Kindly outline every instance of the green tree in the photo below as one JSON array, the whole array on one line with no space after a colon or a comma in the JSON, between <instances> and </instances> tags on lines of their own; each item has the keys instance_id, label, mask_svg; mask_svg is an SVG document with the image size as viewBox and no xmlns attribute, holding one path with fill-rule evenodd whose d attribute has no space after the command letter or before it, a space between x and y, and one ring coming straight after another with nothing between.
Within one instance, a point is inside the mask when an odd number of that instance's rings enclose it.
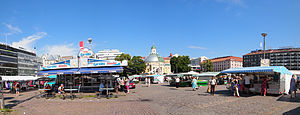
<instances>
[{"instance_id":1,"label":"green tree","mask_svg":"<svg viewBox=\"0 0 300 115\"><path fill-rule=\"evenodd\" d=\"M122 53L120 56L116 56L115 60L118 61L128 60L128 62L131 58L132 57L128 54L126 54Z\"/></svg>"},{"instance_id":2,"label":"green tree","mask_svg":"<svg viewBox=\"0 0 300 115\"><path fill-rule=\"evenodd\" d=\"M129 72L127 73L131 75L134 74L140 74L144 72L146 68L146 64L145 63L141 58L141 56L134 56L131 58L132 57L128 54L126 54L122 53L121 55L116 57L115 60L117 61L121 61L126 60L128 61L128 65L127 68L134 70L136 71L134 72Z\"/></svg>"},{"instance_id":3,"label":"green tree","mask_svg":"<svg viewBox=\"0 0 300 115\"><path fill-rule=\"evenodd\" d=\"M202 71L207 72L213 72L214 71L213 66L213 62L212 64L211 60L205 60L203 64L202 65L204 70Z\"/></svg>"},{"instance_id":4,"label":"green tree","mask_svg":"<svg viewBox=\"0 0 300 115\"><path fill-rule=\"evenodd\" d=\"M192 68L188 66L191 62L189 56L179 56L177 57L172 57L170 61L171 65L171 71L175 72L173 73L189 72L191 69Z\"/></svg>"},{"instance_id":5,"label":"green tree","mask_svg":"<svg viewBox=\"0 0 300 115\"><path fill-rule=\"evenodd\" d=\"M136 73L131 73L134 74L139 74L144 72L146 68L146 64L145 63L141 58L141 56L134 56L130 61L129 66L128 64L129 68L130 68L136 71L134 72Z\"/></svg>"}]
</instances>

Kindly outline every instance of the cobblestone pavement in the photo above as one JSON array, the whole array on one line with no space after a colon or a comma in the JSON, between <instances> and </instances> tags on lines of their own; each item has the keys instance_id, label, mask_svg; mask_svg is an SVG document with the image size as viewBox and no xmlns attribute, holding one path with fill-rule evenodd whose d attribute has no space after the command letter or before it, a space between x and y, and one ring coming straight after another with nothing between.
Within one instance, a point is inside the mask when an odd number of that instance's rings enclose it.
<instances>
[{"instance_id":1,"label":"cobblestone pavement","mask_svg":"<svg viewBox=\"0 0 300 115\"><path fill-rule=\"evenodd\" d=\"M170 87L166 84L159 84L151 85L151 87L145 87L142 85L138 84L136 89L132 90L131 93L126 96L120 96L119 98L107 99L106 98L98 99L92 97L72 100L68 99L64 100L56 98L55 99L33 98L37 91L25 92L20 96L10 95L6 94L6 105L15 110L12 114L27 114L31 115L36 114L51 115L56 114L60 115L89 114L128 115L126 114L140 115L147 114L145 115L158 114L164 115L169 114L173 115L180 114L193 114L197 115L216 114L257 114L300 114L300 93L297 99L289 99L288 95L282 96L261 96L257 95L251 96L242 96L239 98L231 96L233 95L223 86L217 86L215 96L210 96L206 91L207 87L202 87L196 91L192 91L191 88L178 88Z\"/></svg>"}]
</instances>

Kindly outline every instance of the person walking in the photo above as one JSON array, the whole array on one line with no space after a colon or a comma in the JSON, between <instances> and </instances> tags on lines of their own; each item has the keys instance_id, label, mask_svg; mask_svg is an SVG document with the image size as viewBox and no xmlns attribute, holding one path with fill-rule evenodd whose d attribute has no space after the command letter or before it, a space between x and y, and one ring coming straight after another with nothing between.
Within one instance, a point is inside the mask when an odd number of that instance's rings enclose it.
<instances>
[{"instance_id":1,"label":"person walking","mask_svg":"<svg viewBox=\"0 0 300 115\"><path fill-rule=\"evenodd\" d=\"M267 81L267 77L264 77L263 81L261 85L261 95L266 96L267 90L267 84L268 86Z\"/></svg>"},{"instance_id":2,"label":"person walking","mask_svg":"<svg viewBox=\"0 0 300 115\"><path fill-rule=\"evenodd\" d=\"M217 85L217 80L216 82L215 76L212 76L211 80L209 82L211 92L210 90L210 92L213 97L215 93L215 89Z\"/></svg>"},{"instance_id":3,"label":"person walking","mask_svg":"<svg viewBox=\"0 0 300 115\"><path fill-rule=\"evenodd\" d=\"M240 97L239 92L239 78L237 75L236 78L232 80L233 84L234 96Z\"/></svg>"},{"instance_id":4,"label":"person walking","mask_svg":"<svg viewBox=\"0 0 300 115\"><path fill-rule=\"evenodd\" d=\"M129 89L130 81L127 77L126 79L126 84L125 85L127 90L127 94L129 94L130 90Z\"/></svg>"},{"instance_id":5,"label":"person walking","mask_svg":"<svg viewBox=\"0 0 300 115\"><path fill-rule=\"evenodd\" d=\"M290 89L289 93L290 93L292 99L293 91L294 93L296 98L296 96L297 86L296 88L297 80L296 75L293 75L292 79L291 77L290 85Z\"/></svg>"},{"instance_id":6,"label":"person walking","mask_svg":"<svg viewBox=\"0 0 300 115\"><path fill-rule=\"evenodd\" d=\"M191 81L193 91L195 91L197 88L197 81L195 77L193 77L192 83Z\"/></svg>"},{"instance_id":7,"label":"person walking","mask_svg":"<svg viewBox=\"0 0 300 115\"><path fill-rule=\"evenodd\" d=\"M180 87L179 86L180 81L179 77L176 77L175 82L176 88Z\"/></svg>"}]
</instances>

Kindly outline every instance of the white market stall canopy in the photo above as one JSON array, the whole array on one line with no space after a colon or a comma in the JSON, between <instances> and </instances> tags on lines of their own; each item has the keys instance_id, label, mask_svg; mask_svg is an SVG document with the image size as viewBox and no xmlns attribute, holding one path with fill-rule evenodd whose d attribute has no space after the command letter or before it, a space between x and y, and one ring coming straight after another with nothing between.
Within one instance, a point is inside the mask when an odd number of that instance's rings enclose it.
<instances>
[{"instance_id":1,"label":"white market stall canopy","mask_svg":"<svg viewBox=\"0 0 300 115\"><path fill-rule=\"evenodd\" d=\"M277 73L292 75L292 74L288 69L283 66L267 66L265 67L249 67L237 68L233 68L222 71L221 73L266 73L279 72Z\"/></svg>"},{"instance_id":2,"label":"white market stall canopy","mask_svg":"<svg viewBox=\"0 0 300 115\"><path fill-rule=\"evenodd\" d=\"M186 75L193 75L198 76L199 74L199 73L192 71L185 73L181 73L179 74Z\"/></svg>"},{"instance_id":3,"label":"white market stall canopy","mask_svg":"<svg viewBox=\"0 0 300 115\"><path fill-rule=\"evenodd\" d=\"M204 72L202 74L201 72L198 76L200 77L209 76L216 76L221 72Z\"/></svg>"},{"instance_id":4,"label":"white market stall canopy","mask_svg":"<svg viewBox=\"0 0 300 115\"><path fill-rule=\"evenodd\" d=\"M37 80L38 78L39 77L31 76L1 76L3 82L4 81L24 81Z\"/></svg>"}]
</instances>

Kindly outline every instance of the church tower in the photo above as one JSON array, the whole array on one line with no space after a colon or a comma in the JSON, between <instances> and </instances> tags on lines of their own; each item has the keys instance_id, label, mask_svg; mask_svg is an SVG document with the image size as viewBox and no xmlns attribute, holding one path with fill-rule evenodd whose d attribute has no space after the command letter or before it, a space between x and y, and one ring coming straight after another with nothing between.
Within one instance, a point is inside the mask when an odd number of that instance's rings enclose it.
<instances>
[{"instance_id":1,"label":"church tower","mask_svg":"<svg viewBox=\"0 0 300 115\"><path fill-rule=\"evenodd\" d=\"M151 48L151 54L157 54L156 51L156 47L153 45Z\"/></svg>"}]
</instances>

